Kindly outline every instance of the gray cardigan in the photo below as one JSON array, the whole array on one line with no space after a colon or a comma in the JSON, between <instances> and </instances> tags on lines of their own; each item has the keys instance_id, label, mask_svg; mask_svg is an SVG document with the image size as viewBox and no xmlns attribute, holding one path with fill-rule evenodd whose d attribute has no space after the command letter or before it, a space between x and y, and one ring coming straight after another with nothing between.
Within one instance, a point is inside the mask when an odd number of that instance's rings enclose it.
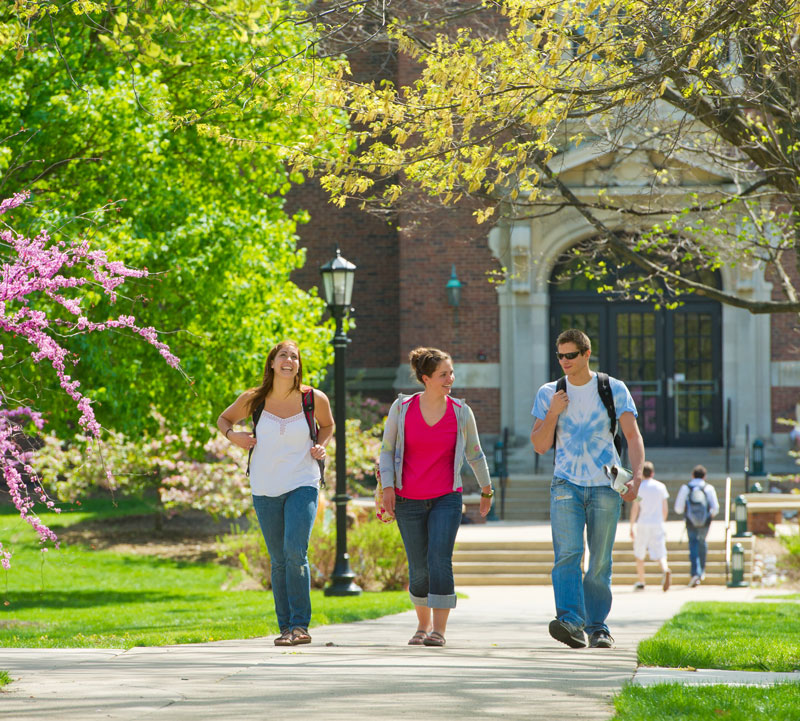
<instances>
[{"instance_id":1,"label":"gray cardigan","mask_svg":"<svg viewBox=\"0 0 800 721\"><path fill-rule=\"evenodd\" d=\"M399 394L391 407L386 421L381 448L380 460L381 483L383 488L394 487L398 490L402 489L402 471L403 465L405 417L411 401L418 393L413 395ZM460 471L464 458L468 462L482 488L491 485L491 480L487 462L481 447L473 412L463 399L451 398L457 418L457 437L455 454L453 491L461 486Z\"/></svg>"}]
</instances>

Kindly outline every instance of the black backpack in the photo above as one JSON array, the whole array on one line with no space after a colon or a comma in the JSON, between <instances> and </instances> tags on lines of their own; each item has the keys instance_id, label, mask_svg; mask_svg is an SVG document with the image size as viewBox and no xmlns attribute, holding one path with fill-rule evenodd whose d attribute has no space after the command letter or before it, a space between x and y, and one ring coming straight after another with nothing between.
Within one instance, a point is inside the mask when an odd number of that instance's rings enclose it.
<instances>
[{"instance_id":1,"label":"black backpack","mask_svg":"<svg viewBox=\"0 0 800 721\"><path fill-rule=\"evenodd\" d=\"M704 480L702 484L694 486L687 486L688 490L685 512L685 516L686 522L696 528L700 528L706 525L709 518L709 504L706 492L706 483Z\"/></svg>"},{"instance_id":2,"label":"black backpack","mask_svg":"<svg viewBox=\"0 0 800 721\"><path fill-rule=\"evenodd\" d=\"M617 431L617 420L615 407L608 374L601 372L597 372L596 377L599 396L603 404L607 411L610 421L610 430L617 453L621 458L622 450L621 439ZM566 390L566 376L563 376L557 380L556 392ZM554 433L553 445L554 449L557 443L557 429Z\"/></svg>"},{"instance_id":3,"label":"black backpack","mask_svg":"<svg viewBox=\"0 0 800 721\"><path fill-rule=\"evenodd\" d=\"M311 439L316 445L318 434L318 428L314 414L314 393L312 388L309 388L302 393L302 410L308 425ZM264 409L264 401L261 401L253 410L252 414L253 432L254 437L256 437L256 428L261 415ZM320 471L320 484L321 488L326 488L324 475L325 467L325 460L318 459ZM248 453L248 459L246 475L249 476L252 447Z\"/></svg>"}]
</instances>

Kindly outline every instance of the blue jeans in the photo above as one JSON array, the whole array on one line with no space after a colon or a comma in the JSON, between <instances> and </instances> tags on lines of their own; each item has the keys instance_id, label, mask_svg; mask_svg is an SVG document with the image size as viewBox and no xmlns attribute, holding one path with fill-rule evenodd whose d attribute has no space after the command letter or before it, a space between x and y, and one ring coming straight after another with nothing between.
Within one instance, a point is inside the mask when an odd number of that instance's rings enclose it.
<instances>
[{"instance_id":1,"label":"blue jeans","mask_svg":"<svg viewBox=\"0 0 800 721\"><path fill-rule=\"evenodd\" d=\"M552 579L555 597L557 618L577 630L584 629L588 633L600 630L609 631L605 622L611 607L612 551L621 504L620 495L609 486L583 487L557 477L552 480L550 511L554 556ZM589 567L584 576L582 565L584 527L586 531L589 555Z\"/></svg>"},{"instance_id":2,"label":"blue jeans","mask_svg":"<svg viewBox=\"0 0 800 721\"><path fill-rule=\"evenodd\" d=\"M704 577L707 552L707 542L706 538L710 527L710 522L698 528L687 522L686 525L689 543L690 563L690 576Z\"/></svg>"},{"instance_id":3,"label":"blue jeans","mask_svg":"<svg viewBox=\"0 0 800 721\"><path fill-rule=\"evenodd\" d=\"M253 495L253 504L266 544L270 558L272 591L277 618L281 631L297 627L308 628L311 616L310 587L310 573L307 550L318 502L318 491L316 487L303 486L276 497Z\"/></svg>"},{"instance_id":4,"label":"blue jeans","mask_svg":"<svg viewBox=\"0 0 800 721\"><path fill-rule=\"evenodd\" d=\"M413 605L442 609L456 607L456 601L452 564L452 558L456 536L462 518L462 492L452 492L440 497L429 499L408 499L397 495L395 513L397 522L407 555L409 571L409 592Z\"/></svg>"}]
</instances>

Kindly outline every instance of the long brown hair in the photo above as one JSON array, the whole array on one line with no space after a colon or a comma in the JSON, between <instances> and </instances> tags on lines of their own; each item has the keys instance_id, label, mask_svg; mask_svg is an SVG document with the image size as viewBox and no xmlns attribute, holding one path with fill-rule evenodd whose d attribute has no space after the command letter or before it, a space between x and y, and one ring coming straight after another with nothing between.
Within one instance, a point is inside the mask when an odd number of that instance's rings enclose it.
<instances>
[{"instance_id":1,"label":"long brown hair","mask_svg":"<svg viewBox=\"0 0 800 721\"><path fill-rule=\"evenodd\" d=\"M295 377L292 390L301 390L302 384L302 358L299 345L295 340L287 339L278 343L270 350L266 360L262 383L259 387L251 389L252 395L249 402L248 412L251 413L259 404L263 403L272 391L274 380L274 371L272 367L273 362L279 351L284 347L288 345L294 346L297 350L299 367L298 372Z\"/></svg>"}]
</instances>

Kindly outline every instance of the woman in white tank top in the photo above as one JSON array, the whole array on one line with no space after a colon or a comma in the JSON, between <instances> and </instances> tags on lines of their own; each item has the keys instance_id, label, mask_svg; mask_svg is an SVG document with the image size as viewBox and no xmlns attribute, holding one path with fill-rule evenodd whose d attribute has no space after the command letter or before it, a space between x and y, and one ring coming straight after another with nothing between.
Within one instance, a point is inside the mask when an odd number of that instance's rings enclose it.
<instances>
[{"instance_id":1,"label":"woman in white tank top","mask_svg":"<svg viewBox=\"0 0 800 721\"><path fill-rule=\"evenodd\" d=\"M333 435L334 423L328 398L320 390L313 390L314 416L318 429L316 444L311 438L309 423L303 411L303 392L310 390L302 385L302 360L297 342L286 340L273 347L268 354L262 384L245 392L218 417L218 429L233 443L252 452L250 460L250 480L254 506L270 556L272 589L276 613L281 633L274 645L295 645L311 642L308 630L311 616L310 575L307 552L312 527L316 515L320 477L320 463L326 456L325 448ZM235 431L234 425L250 418L257 407L263 407L254 435L246 431Z\"/></svg>"}]
</instances>

